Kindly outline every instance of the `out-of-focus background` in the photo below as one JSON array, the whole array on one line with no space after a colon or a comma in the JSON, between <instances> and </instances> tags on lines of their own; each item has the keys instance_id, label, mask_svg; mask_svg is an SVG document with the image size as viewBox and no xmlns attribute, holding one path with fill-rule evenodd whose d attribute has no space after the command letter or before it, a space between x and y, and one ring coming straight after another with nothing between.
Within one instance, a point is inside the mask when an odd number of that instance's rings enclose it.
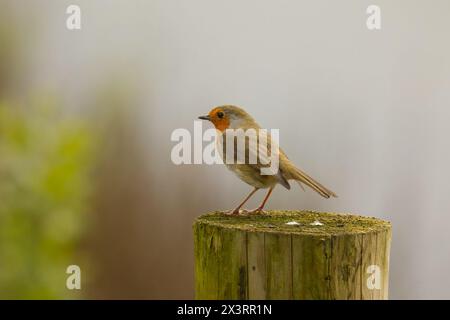
<instances>
[{"instance_id":1,"label":"out-of-focus background","mask_svg":"<svg viewBox=\"0 0 450 320\"><path fill-rule=\"evenodd\" d=\"M174 143L169 139L174 128L193 130L194 120L217 104L243 105L264 127L280 129L280 144L299 166L338 193L339 198L326 201L311 191L276 189L268 208L297 208L356 213L388 219L394 224L391 257L390 297L396 299L425 298L450 298L450 147L450 44L448 40L450 3L446 0L426 1L297 0L264 1L87 0L0 0L0 298L193 298L193 243L191 226L195 217L210 210L232 208L250 189L220 165L173 165L170 155ZM74 263L82 267L82 291L66 290L66 267ZM82 30L66 29L66 8L73 3L81 7ZM368 31L366 9L371 3L381 6L382 30ZM260 200L257 196L250 206Z\"/></svg>"}]
</instances>

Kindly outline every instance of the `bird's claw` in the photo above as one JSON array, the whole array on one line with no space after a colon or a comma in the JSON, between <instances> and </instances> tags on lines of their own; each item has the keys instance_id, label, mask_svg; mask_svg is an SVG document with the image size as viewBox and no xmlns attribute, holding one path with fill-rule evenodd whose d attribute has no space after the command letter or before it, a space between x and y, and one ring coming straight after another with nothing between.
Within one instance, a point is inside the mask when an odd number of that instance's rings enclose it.
<instances>
[{"instance_id":1,"label":"bird's claw","mask_svg":"<svg viewBox=\"0 0 450 320\"><path fill-rule=\"evenodd\" d=\"M231 210L224 212L225 215L229 215L231 216L236 215L240 215L240 211L242 210L236 209L232 210Z\"/></svg>"},{"instance_id":2,"label":"bird's claw","mask_svg":"<svg viewBox=\"0 0 450 320\"><path fill-rule=\"evenodd\" d=\"M250 215L254 215L263 214L265 213L262 208L256 208L256 209L245 212Z\"/></svg>"},{"instance_id":3,"label":"bird's claw","mask_svg":"<svg viewBox=\"0 0 450 320\"><path fill-rule=\"evenodd\" d=\"M230 210L223 213L226 215L232 216L243 215L254 215L263 214L266 212L261 209L263 208L255 208L257 209L249 210L244 209L236 210L238 209Z\"/></svg>"}]
</instances>

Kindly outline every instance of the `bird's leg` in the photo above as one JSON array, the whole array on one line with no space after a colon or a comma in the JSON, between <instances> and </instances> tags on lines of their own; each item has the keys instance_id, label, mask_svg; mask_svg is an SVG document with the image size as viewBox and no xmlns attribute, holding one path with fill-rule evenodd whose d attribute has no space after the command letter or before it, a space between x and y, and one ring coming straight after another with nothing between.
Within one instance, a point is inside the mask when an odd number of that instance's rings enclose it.
<instances>
[{"instance_id":1,"label":"bird's leg","mask_svg":"<svg viewBox=\"0 0 450 320\"><path fill-rule=\"evenodd\" d=\"M240 208L244 205L257 190L259 190L258 188L254 188L246 198L240 203L238 207L231 211L226 214L231 214L238 215L239 213Z\"/></svg>"},{"instance_id":2,"label":"bird's leg","mask_svg":"<svg viewBox=\"0 0 450 320\"><path fill-rule=\"evenodd\" d=\"M270 188L267 194L262 202L259 207L247 213L251 214L260 213L262 212L265 205L272 192L274 188L275 187L270 187Z\"/></svg>"}]
</instances>

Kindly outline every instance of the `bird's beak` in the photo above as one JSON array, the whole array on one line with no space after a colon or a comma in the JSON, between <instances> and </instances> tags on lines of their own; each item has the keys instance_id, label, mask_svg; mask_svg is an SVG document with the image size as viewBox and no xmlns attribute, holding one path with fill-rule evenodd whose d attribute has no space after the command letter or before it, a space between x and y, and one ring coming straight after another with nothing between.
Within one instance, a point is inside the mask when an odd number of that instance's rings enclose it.
<instances>
[{"instance_id":1,"label":"bird's beak","mask_svg":"<svg viewBox=\"0 0 450 320\"><path fill-rule=\"evenodd\" d=\"M210 116L208 115L204 116L199 116L198 119L204 120L208 120L209 121L210 120Z\"/></svg>"}]
</instances>

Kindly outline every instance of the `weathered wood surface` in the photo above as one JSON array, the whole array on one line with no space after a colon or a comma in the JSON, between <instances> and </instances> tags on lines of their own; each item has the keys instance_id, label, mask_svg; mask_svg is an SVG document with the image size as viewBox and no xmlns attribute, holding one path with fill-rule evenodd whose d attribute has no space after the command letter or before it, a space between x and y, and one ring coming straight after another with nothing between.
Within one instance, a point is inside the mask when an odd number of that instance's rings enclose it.
<instances>
[{"instance_id":1,"label":"weathered wood surface","mask_svg":"<svg viewBox=\"0 0 450 320\"><path fill-rule=\"evenodd\" d=\"M228 216L221 213L214 213L199 217L194 223L195 253L195 287L197 299L383 299L388 299L389 257L391 237L391 227L389 222L369 217L305 211L270 211L266 214L254 216Z\"/></svg>"}]
</instances>

